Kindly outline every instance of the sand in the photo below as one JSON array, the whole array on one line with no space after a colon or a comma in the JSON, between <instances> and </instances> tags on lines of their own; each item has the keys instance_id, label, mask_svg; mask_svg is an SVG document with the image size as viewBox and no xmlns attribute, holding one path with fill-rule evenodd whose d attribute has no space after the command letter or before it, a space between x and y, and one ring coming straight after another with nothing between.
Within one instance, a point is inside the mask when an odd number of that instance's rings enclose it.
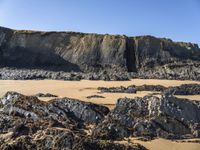
<instances>
[{"instance_id":1,"label":"sand","mask_svg":"<svg viewBox=\"0 0 200 150\"><path fill-rule=\"evenodd\" d=\"M115 105L117 99L125 97L133 98L137 96L141 97L153 92L145 91L135 93L137 94L115 93L98 93L97 87L112 87L119 86L140 85L146 84L149 85L162 85L167 87L172 86L177 86L182 84L186 84L195 83L200 84L200 82L194 81L187 81L167 80L163 80L141 79L134 79L130 81L89 81L85 80L79 81L67 81L45 80L28 80L24 81L18 80L0 80L0 97L4 95L8 91L16 91L23 94L28 95L32 95L38 93L49 93L57 95L60 97L68 97L78 99L85 101L101 104L105 105L112 109ZM143 145L150 150L169 150L167 149L174 150L200 150L200 144L196 143L190 143L186 142L182 143L163 139L157 139L149 142L145 142L134 139L132 141ZM191 99L194 100L200 100L200 95L196 95L190 96L179 96L178 97ZM92 95L100 95L106 98L93 98L91 99L85 98ZM52 98L39 98L42 100L47 101Z\"/></svg>"},{"instance_id":2,"label":"sand","mask_svg":"<svg viewBox=\"0 0 200 150\"><path fill-rule=\"evenodd\" d=\"M196 83L200 84L200 82L194 81L189 81L167 80L163 80L143 79L134 79L130 81L90 81L86 80L78 81L69 81L47 80L29 80L25 81L17 80L0 80L0 96L2 96L8 91L16 91L22 93L26 95L32 95L40 92L45 93L49 93L57 95L60 97L68 97L78 99L85 101L106 105L112 108L115 104L117 99L120 98L126 97L131 98L133 98L137 96L141 97L153 92L145 91L135 93L137 94L117 93L101 93L96 89L99 87L110 87L119 86L140 85L146 84L151 85L157 85L159 84L167 87L171 86L175 86L183 84ZM192 99L196 100L200 100L200 95L196 95L194 96L180 96L180 97ZM100 95L106 97L104 98L95 98L89 99L85 97L90 96L93 95ZM41 100L49 100L52 98L41 98Z\"/></svg>"},{"instance_id":3,"label":"sand","mask_svg":"<svg viewBox=\"0 0 200 150\"><path fill-rule=\"evenodd\" d=\"M170 141L170 140L163 139L159 138L161 139L156 139L151 141L145 142L138 140L133 140L135 139L131 140L131 141L135 143L138 143L146 147L147 149L152 150L200 150L200 145L199 143L183 142ZM191 141L193 140L197 140L195 139L191 139ZM199 141L200 139L196 139Z\"/></svg>"}]
</instances>

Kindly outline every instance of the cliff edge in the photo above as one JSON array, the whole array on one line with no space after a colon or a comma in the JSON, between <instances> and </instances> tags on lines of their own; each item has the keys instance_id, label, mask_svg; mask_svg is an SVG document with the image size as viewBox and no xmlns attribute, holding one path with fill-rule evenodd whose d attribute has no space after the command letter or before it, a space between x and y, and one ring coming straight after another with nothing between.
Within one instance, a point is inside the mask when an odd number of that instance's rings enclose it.
<instances>
[{"instance_id":1,"label":"cliff edge","mask_svg":"<svg viewBox=\"0 0 200 150\"><path fill-rule=\"evenodd\" d=\"M197 44L180 42L173 42L172 40L163 38L158 38L151 36L146 36L128 37L124 35L92 34L72 32L46 32L23 30L16 30L0 27L0 67L11 67L23 69L36 69L53 70L69 72L71 71L80 72L98 72L104 70L126 72L133 72L141 74L148 71L157 70L161 68L166 68L166 65L170 64L170 66L186 66L192 62L192 66L199 65L200 59L200 50Z\"/></svg>"}]
</instances>

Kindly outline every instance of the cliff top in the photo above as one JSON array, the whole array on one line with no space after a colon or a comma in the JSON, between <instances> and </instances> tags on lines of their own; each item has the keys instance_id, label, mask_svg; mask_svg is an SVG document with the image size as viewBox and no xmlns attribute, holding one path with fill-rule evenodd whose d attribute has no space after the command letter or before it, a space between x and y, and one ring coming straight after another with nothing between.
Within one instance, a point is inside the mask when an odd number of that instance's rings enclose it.
<instances>
[{"instance_id":1,"label":"cliff top","mask_svg":"<svg viewBox=\"0 0 200 150\"><path fill-rule=\"evenodd\" d=\"M147 35L131 36L115 34L110 34L104 33L106 34L90 33L77 32L71 31L46 31L30 30L17 30L13 29L0 26L0 31L3 30L10 30L14 32L14 33L25 34L36 34L47 35L55 33L62 33L73 34L86 35L90 35L105 36L105 35L117 37L128 37L138 39L161 39L159 40L164 41L173 42L179 44L181 46L188 47L188 50L190 46L191 48L191 46L199 49L199 47L197 43L190 42L174 41L169 38L165 38L157 37L151 35Z\"/></svg>"}]
</instances>

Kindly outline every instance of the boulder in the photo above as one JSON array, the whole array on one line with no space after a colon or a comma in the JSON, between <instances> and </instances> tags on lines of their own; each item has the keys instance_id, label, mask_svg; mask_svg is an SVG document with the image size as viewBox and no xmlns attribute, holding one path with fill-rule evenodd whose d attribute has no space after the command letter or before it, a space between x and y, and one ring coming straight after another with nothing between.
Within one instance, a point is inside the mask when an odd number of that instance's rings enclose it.
<instances>
[{"instance_id":1,"label":"boulder","mask_svg":"<svg viewBox=\"0 0 200 150\"><path fill-rule=\"evenodd\" d=\"M33 96L27 96L20 94L16 92L7 92L0 100L0 150L13 150L17 149L24 150L56 149L60 150L64 149L85 150L94 150L92 149L103 150L115 149L124 150L145 150L147 149L139 144L133 144L129 145L116 143L116 142L108 140L101 140L96 138L92 138L89 133L91 128L86 125L93 125L97 124L102 121L105 116L110 110L106 107L90 103L82 102L83 101L67 98L59 99L55 99L48 102L44 102L40 101L37 97Z\"/></svg>"},{"instance_id":2,"label":"boulder","mask_svg":"<svg viewBox=\"0 0 200 150\"><path fill-rule=\"evenodd\" d=\"M158 137L172 139L181 138L185 138L189 137L192 138L199 137L200 128L200 115L199 117L200 109L200 101L192 101L185 99L179 99L171 95L164 94L160 97L150 95L139 99L139 97L134 99L124 98L119 99L114 110L109 113L106 117L104 121L97 125L97 126L93 131L93 136L103 139L123 139L124 137L135 136L141 136L153 138Z\"/></svg>"},{"instance_id":3,"label":"boulder","mask_svg":"<svg viewBox=\"0 0 200 150\"><path fill-rule=\"evenodd\" d=\"M173 87L172 87L166 90L165 92L173 93L175 95L199 95L200 93L200 84L182 84L184 85Z\"/></svg>"}]
</instances>

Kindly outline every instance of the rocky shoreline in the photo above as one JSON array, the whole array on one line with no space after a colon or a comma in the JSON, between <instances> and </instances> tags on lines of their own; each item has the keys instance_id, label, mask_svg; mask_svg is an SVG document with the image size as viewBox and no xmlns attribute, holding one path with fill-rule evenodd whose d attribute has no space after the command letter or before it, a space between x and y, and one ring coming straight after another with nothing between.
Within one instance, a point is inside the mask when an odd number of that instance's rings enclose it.
<instances>
[{"instance_id":1,"label":"rocky shoreline","mask_svg":"<svg viewBox=\"0 0 200 150\"><path fill-rule=\"evenodd\" d=\"M200 102L198 101L177 98L173 95L191 95L200 94L200 85L189 84L175 87L170 87L147 85L138 86L132 85L128 87L98 87L99 92L120 93L136 93L139 91L153 91L156 93L139 98L119 98L113 110L109 110L107 107L70 98L60 98L49 93L40 93L30 96L26 96L16 92L7 92L0 100L0 149L5 150L26 149L30 150L41 149L50 149L99 150L103 149L132 150L147 150L141 145L128 142L128 144L119 143L119 141L129 138L136 137L147 141L156 138L175 139L200 138ZM67 80L71 81L90 80L121 81L127 81L135 78L144 79L192 80L200 81L200 49L197 44L181 42L175 42L169 39L150 36L146 36L128 37L124 35L92 34L72 32L48 32L36 31L16 30L0 27L0 80ZM55 98L47 102L40 101L38 97L48 97ZM89 95L88 99L104 97L97 95Z\"/></svg>"},{"instance_id":2,"label":"rocky shoreline","mask_svg":"<svg viewBox=\"0 0 200 150\"><path fill-rule=\"evenodd\" d=\"M103 87L99 87L96 89L100 91L100 93L137 93L139 91L146 91L159 92L167 94L176 95L199 95L200 93L200 84L183 84L179 86L167 87L165 87L161 85L144 85L146 84L138 86L132 85L131 85L127 87L122 86L118 87L109 87L111 88Z\"/></svg>"},{"instance_id":3,"label":"rocky shoreline","mask_svg":"<svg viewBox=\"0 0 200 150\"><path fill-rule=\"evenodd\" d=\"M151 140L155 138L163 138L176 140L181 139L200 138L200 102L184 99L180 99L173 96L171 92L163 92L158 95L150 95L140 98L136 98L132 99L128 98L119 98L114 109L110 111L107 107L74 99L66 98L56 98L46 102L41 101L35 96L27 96L14 92L7 92L0 100L0 149L4 150L11 149L81 149L107 149L146 150L143 146L134 143L122 144L117 143L118 140L131 137L142 137L142 139ZM196 89L196 85L188 85L188 87L194 87L191 89Z\"/></svg>"},{"instance_id":4,"label":"rocky shoreline","mask_svg":"<svg viewBox=\"0 0 200 150\"><path fill-rule=\"evenodd\" d=\"M84 73L85 72L72 72L56 71L52 71L40 69L26 69L10 68L6 67L4 68L0 68L0 80L42 80L46 79L57 80L67 80L71 81L90 80L95 80L116 81L125 81L130 80L135 78L144 79L159 79L180 80L193 80L200 81L200 64L196 65L198 66L193 65L191 69L191 67L187 65L182 68L178 70L177 69L177 68L169 70L170 69L162 68L162 67L157 69L157 70L146 71L142 71L137 73L133 72L125 72L127 71L119 72L116 71L114 72L105 71Z\"/></svg>"}]
</instances>

